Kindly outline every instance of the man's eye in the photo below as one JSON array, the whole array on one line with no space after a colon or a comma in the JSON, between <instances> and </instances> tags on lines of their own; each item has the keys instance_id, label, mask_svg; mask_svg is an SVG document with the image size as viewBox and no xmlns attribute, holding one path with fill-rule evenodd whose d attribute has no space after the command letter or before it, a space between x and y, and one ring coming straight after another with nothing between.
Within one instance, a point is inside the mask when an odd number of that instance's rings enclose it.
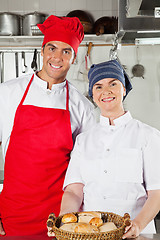
<instances>
[{"instance_id":1,"label":"man's eye","mask_svg":"<svg viewBox=\"0 0 160 240\"><path fill-rule=\"evenodd\" d=\"M66 54L70 54L70 51L66 50L63 52Z\"/></svg>"},{"instance_id":2,"label":"man's eye","mask_svg":"<svg viewBox=\"0 0 160 240\"><path fill-rule=\"evenodd\" d=\"M55 48L54 47L50 47L49 49L50 51L54 51Z\"/></svg>"}]
</instances>

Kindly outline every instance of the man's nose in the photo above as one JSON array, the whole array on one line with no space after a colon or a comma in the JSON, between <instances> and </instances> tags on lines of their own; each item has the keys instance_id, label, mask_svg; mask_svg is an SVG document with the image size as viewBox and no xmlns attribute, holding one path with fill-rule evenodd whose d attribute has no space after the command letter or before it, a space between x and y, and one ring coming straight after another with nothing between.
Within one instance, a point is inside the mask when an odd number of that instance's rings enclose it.
<instances>
[{"instance_id":1,"label":"man's nose","mask_svg":"<svg viewBox=\"0 0 160 240\"><path fill-rule=\"evenodd\" d=\"M53 55L53 58L56 60L61 60L62 58L62 53L59 51L55 51Z\"/></svg>"}]
</instances>

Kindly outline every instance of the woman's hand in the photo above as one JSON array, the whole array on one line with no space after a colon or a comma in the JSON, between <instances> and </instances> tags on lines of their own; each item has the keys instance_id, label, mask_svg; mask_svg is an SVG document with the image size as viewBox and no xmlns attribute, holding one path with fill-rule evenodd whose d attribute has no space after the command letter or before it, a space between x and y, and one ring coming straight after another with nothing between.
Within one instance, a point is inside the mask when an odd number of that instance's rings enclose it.
<instances>
[{"instance_id":1,"label":"woman's hand","mask_svg":"<svg viewBox=\"0 0 160 240\"><path fill-rule=\"evenodd\" d=\"M2 225L1 218L0 220L0 235L5 235L5 232Z\"/></svg>"},{"instance_id":2,"label":"woman's hand","mask_svg":"<svg viewBox=\"0 0 160 240\"><path fill-rule=\"evenodd\" d=\"M125 229L125 233L122 238L122 239L131 238L135 238L139 236L140 232L140 226L133 220L131 223L131 225L126 227Z\"/></svg>"}]
</instances>

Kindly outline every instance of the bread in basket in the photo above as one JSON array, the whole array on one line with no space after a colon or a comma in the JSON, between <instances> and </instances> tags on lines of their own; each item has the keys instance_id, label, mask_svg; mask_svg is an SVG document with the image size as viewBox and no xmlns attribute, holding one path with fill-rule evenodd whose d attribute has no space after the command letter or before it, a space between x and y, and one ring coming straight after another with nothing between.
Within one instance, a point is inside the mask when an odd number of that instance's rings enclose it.
<instances>
[{"instance_id":1,"label":"bread in basket","mask_svg":"<svg viewBox=\"0 0 160 240\"><path fill-rule=\"evenodd\" d=\"M78 221L73 220L75 221L71 223L62 224L62 218L64 219L65 214L60 216L56 218L54 214L52 212L49 216L47 221L47 225L48 229L51 233L54 232L57 240L63 240L61 239L68 240L98 240L102 239L102 240L106 239L111 240L117 240L122 239L122 237L125 231L125 227L130 225L130 217L128 213L124 214L124 216L123 217L117 214L111 212L107 212L96 211L92 212L89 213L91 213L100 215L104 225L107 223L110 223L116 226L113 230L110 231L100 232L100 230L96 231L89 232L75 232L75 227L82 222L78 222L81 212L77 212L71 213L76 216L77 220ZM71 224L71 227L69 231L67 229L67 224ZM88 212L84 212L82 213L86 213Z\"/></svg>"}]
</instances>

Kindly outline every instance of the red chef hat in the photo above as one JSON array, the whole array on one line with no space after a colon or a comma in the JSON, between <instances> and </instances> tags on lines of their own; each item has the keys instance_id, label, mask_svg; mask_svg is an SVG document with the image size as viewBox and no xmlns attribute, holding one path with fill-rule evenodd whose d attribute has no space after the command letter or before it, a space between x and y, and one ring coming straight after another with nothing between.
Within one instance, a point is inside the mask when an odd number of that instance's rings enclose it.
<instances>
[{"instance_id":1,"label":"red chef hat","mask_svg":"<svg viewBox=\"0 0 160 240\"><path fill-rule=\"evenodd\" d=\"M42 23L44 24L37 24L37 25L40 30L44 35L44 38L42 46L44 46L47 42L52 41L59 41L64 42L68 44L74 49L75 53L77 53L78 47L81 42L83 39L84 35L84 31L83 26L80 21L77 17L59 17L52 15L51 15Z\"/></svg>"}]
</instances>

